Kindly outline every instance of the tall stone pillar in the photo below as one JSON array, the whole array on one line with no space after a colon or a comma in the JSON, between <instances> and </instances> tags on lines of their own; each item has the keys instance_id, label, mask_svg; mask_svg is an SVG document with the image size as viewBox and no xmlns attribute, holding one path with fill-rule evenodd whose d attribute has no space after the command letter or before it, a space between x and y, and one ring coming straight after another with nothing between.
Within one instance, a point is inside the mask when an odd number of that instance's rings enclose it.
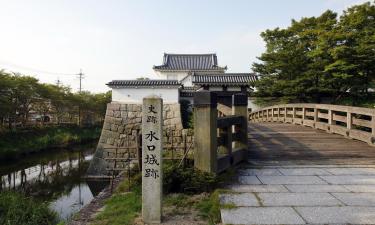
<instances>
[{"instance_id":1,"label":"tall stone pillar","mask_svg":"<svg viewBox=\"0 0 375 225\"><path fill-rule=\"evenodd\" d=\"M217 102L217 96L215 93L207 91L200 91L195 93L194 94L194 136L195 140L194 159L194 166L198 169L203 171L212 173L216 173L217 169Z\"/></svg>"},{"instance_id":2,"label":"tall stone pillar","mask_svg":"<svg viewBox=\"0 0 375 225\"><path fill-rule=\"evenodd\" d=\"M147 224L154 224L161 223L162 209L162 151L163 147L162 143L163 137L162 133L163 117L163 103L161 98L157 96L151 96L143 98L142 115L142 192L142 215L143 221Z\"/></svg>"}]
</instances>

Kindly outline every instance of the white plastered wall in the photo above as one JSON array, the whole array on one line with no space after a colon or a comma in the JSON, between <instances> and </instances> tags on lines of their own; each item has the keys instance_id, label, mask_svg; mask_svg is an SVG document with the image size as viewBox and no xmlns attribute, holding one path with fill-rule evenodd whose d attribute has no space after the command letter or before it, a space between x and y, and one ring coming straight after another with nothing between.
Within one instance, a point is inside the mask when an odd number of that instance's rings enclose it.
<instances>
[{"instance_id":1,"label":"white plastered wall","mask_svg":"<svg viewBox=\"0 0 375 225\"><path fill-rule=\"evenodd\" d=\"M164 103L178 103L178 87L162 87L158 88L146 87L131 88L127 88L123 87L125 88L113 88L112 91L112 101L114 102L131 103L141 103L144 97L151 95L155 95L160 96L163 100Z\"/></svg>"}]
</instances>

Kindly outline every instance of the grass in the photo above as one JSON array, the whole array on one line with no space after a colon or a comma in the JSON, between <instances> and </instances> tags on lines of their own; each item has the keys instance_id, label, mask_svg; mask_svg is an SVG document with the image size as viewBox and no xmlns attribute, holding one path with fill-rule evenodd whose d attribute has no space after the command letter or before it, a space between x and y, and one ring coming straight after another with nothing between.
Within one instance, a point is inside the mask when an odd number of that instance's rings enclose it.
<instances>
[{"instance_id":1,"label":"grass","mask_svg":"<svg viewBox=\"0 0 375 225\"><path fill-rule=\"evenodd\" d=\"M95 218L93 225L131 225L136 217L138 217L142 208L141 191L141 175L138 173L132 177L130 182L127 180L122 181L116 189L114 193L105 203L104 211L100 212Z\"/></svg>"},{"instance_id":2,"label":"grass","mask_svg":"<svg viewBox=\"0 0 375 225\"><path fill-rule=\"evenodd\" d=\"M85 128L81 128L77 126L72 126L70 127L52 127L36 128L12 131L5 132L0 134L0 160L18 159L19 158L30 153L37 152L50 148L64 147L72 144L83 143L99 138L101 130L99 127Z\"/></svg>"},{"instance_id":3,"label":"grass","mask_svg":"<svg viewBox=\"0 0 375 225\"><path fill-rule=\"evenodd\" d=\"M164 174L163 185L164 194L163 201L163 207L171 209L172 215L176 215L185 214L193 211L198 212L198 216L209 222L209 224L215 224L221 221L220 212L220 208L234 208L235 206L231 204L220 205L219 194L230 192L228 190L220 189L215 189L221 184L229 180L233 175L234 171L232 170L218 176L211 174L202 172L190 167L185 168L179 167L175 164L165 162L163 169ZM134 220L141 215L141 182L142 178L140 173L132 176L131 181L125 180L121 182L112 195L105 203L104 210L98 214L92 224L95 225L106 225L133 224Z\"/></svg>"},{"instance_id":4,"label":"grass","mask_svg":"<svg viewBox=\"0 0 375 225\"><path fill-rule=\"evenodd\" d=\"M140 190L136 190L126 193L118 193L114 194L111 198L106 201L104 211L99 214L95 219L93 223L95 225L129 225L133 224L133 220L138 216L140 211L142 207L141 202L141 195Z\"/></svg>"},{"instance_id":5,"label":"grass","mask_svg":"<svg viewBox=\"0 0 375 225\"><path fill-rule=\"evenodd\" d=\"M26 225L45 225L56 224L57 220L57 216L56 213L49 209L47 204L42 202L37 201L32 198L27 198L23 195L19 193L13 192L5 191L0 193L0 224L9 225L19 224Z\"/></svg>"},{"instance_id":6,"label":"grass","mask_svg":"<svg viewBox=\"0 0 375 225\"><path fill-rule=\"evenodd\" d=\"M199 202L196 206L196 207L199 211L200 216L208 221L210 225L214 225L221 222L221 218L220 209L224 208L226 209L230 209L235 208L237 207L233 204L220 204L220 195L226 193L230 193L230 191L225 189L217 189L211 193Z\"/></svg>"}]
</instances>

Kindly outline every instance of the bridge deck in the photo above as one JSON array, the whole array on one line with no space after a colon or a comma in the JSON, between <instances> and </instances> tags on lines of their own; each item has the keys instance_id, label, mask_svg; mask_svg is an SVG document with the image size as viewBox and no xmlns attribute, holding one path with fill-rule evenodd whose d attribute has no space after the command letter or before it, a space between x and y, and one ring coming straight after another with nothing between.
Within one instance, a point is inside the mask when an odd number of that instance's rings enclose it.
<instances>
[{"instance_id":1,"label":"bridge deck","mask_svg":"<svg viewBox=\"0 0 375 225\"><path fill-rule=\"evenodd\" d=\"M303 126L283 123L255 123L249 122L249 162L253 164L264 165L286 164L289 162L293 164L375 164L375 147L370 146L366 143L355 140L351 140L339 135L333 134Z\"/></svg>"}]
</instances>

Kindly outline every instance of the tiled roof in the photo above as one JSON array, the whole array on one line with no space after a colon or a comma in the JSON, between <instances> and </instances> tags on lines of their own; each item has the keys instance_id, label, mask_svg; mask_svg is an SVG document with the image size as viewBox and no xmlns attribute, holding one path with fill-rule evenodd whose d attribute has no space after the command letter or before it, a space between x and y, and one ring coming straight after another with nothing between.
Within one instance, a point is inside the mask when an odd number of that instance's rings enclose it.
<instances>
[{"instance_id":1,"label":"tiled roof","mask_svg":"<svg viewBox=\"0 0 375 225\"><path fill-rule=\"evenodd\" d=\"M159 66L152 67L156 70L189 70L187 71L193 70L191 71L198 70L226 70L226 67L219 67L218 65L217 58L216 54L169 54L165 53L164 55L163 64Z\"/></svg>"},{"instance_id":2,"label":"tiled roof","mask_svg":"<svg viewBox=\"0 0 375 225\"><path fill-rule=\"evenodd\" d=\"M132 87L151 86L178 86L181 84L177 81L179 80L114 80L106 84L107 85L111 87L117 86L126 87Z\"/></svg>"},{"instance_id":3,"label":"tiled roof","mask_svg":"<svg viewBox=\"0 0 375 225\"><path fill-rule=\"evenodd\" d=\"M220 74L200 75L193 75L192 79L192 83L196 85L227 85L231 86L236 85L242 86L240 85L247 85L257 80L257 76L255 74L249 73L226 73L224 74Z\"/></svg>"}]
</instances>

